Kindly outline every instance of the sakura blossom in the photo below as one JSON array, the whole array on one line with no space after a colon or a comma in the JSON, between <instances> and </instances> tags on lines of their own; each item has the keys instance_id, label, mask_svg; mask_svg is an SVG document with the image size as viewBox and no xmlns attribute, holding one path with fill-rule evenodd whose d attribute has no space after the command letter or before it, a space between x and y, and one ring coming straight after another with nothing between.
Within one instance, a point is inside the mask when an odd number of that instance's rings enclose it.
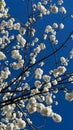
<instances>
[{"instance_id":1,"label":"sakura blossom","mask_svg":"<svg viewBox=\"0 0 73 130\"><path fill-rule=\"evenodd\" d=\"M59 106L58 95L61 91L64 95L63 100L72 101L73 101L73 87L72 89L73 81L73 68L71 63L73 62L73 31L71 27L71 29L68 33L67 37L62 35L63 34L68 30L68 26L65 25L65 21L66 21L68 17L72 22L73 18L72 20L73 13L69 14L68 11L65 6L65 2L63 0L59 0L55 2L52 1L54 0L40 0L36 1L31 0L27 0L27 4L26 7L27 13L25 14L26 20L22 22L11 14L8 6L6 0L0 0L0 130L17 130L28 129L28 125L31 130L40 130L38 126L37 127L31 117L35 115L35 112L38 116L38 114L43 117L51 118L55 123L59 123L62 122L62 116L59 111L57 112L55 111L54 106L58 107ZM52 21L49 19L53 18L53 20ZM58 17L60 17L60 20L58 20ZM68 47L68 53L67 51L66 47L67 49ZM23 2L25 1L20 1Z\"/></svg>"}]
</instances>

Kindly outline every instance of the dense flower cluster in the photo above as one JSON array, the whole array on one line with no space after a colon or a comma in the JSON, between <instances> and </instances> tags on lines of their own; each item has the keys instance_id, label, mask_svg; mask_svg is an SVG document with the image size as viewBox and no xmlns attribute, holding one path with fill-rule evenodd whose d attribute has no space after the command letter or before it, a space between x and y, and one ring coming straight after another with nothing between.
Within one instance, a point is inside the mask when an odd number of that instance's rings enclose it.
<instances>
[{"instance_id":1,"label":"dense flower cluster","mask_svg":"<svg viewBox=\"0 0 73 130\"><path fill-rule=\"evenodd\" d=\"M17 19L13 17L8 14L9 9L6 6L5 0L0 0L0 120L1 118L0 125L0 130L8 130L19 129L19 130L23 129L27 129L27 125L36 130L36 126L32 122L30 114L38 113L43 116L50 117L56 122L61 122L63 118L59 114L54 112L53 105L58 105L58 102L56 98L56 94L61 90L65 93L65 99L69 101L73 101L73 91L68 88L67 89L64 85L63 87L62 84L69 83L73 83L73 72L69 72L68 67L70 63L73 59L73 49L71 48L69 53L69 57L68 54L66 58L62 52L61 56L59 53L59 58L57 59L58 55L58 51L65 47L65 46L69 40L73 40L73 36L72 31L69 36L65 41L65 42L60 43L59 39L58 38L58 32L64 31L64 24L62 19L59 23L59 21L55 21L52 23L48 22L48 24L43 24L43 28L42 31L37 29L35 25L36 24L37 24L39 20L43 19L47 16L48 17L55 15L60 15L60 14L64 16L64 19L68 17L67 16L65 17L67 13L67 11L63 5L64 1L63 0L59 0L55 3L54 4L52 0L40 0L37 2L33 2L29 1L32 3L32 7L31 11L29 11L30 9L29 7L26 11L31 12L33 12L29 15L27 20L24 24L20 23ZM52 55L52 62L49 60ZM45 60L47 60L47 64L46 62ZM71 17L69 18L72 18L72 14Z\"/></svg>"}]
</instances>

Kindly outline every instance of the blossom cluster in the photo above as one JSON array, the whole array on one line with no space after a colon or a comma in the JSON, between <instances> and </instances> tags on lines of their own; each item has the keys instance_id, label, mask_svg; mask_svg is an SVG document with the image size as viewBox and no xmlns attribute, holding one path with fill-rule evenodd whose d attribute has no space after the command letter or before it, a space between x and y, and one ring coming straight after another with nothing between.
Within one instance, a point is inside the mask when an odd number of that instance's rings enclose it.
<instances>
[{"instance_id":1,"label":"blossom cluster","mask_svg":"<svg viewBox=\"0 0 73 130\"><path fill-rule=\"evenodd\" d=\"M71 19L73 14L67 16L67 11L65 7L63 5L64 1L63 0L59 0L55 3L54 4L52 0L41 0L30 2L32 6L32 10L30 7L27 10L27 12L28 18L25 23L21 23L18 19L10 15L9 14L9 10L6 6L6 4L5 0L0 0L0 120L1 118L0 125L0 130L27 129L27 125L32 128L34 127L36 130L36 126L33 123L31 119L32 119L30 115L34 116L34 113L38 113L42 116L50 117L54 120L52 121L58 122L58 123L62 121L62 117L58 113L57 114L53 108L54 105L58 105L58 100L56 95L57 95L59 91L63 91L65 95L65 99L69 101L73 101L73 92L69 87L65 88L65 84L69 83L73 83L73 72L69 71L69 67L71 71L71 69L69 66L73 59L73 48L70 48L69 53L66 54L62 53L58 55L58 52L62 49L64 50L69 40L73 40L73 33L70 33L69 37L63 42L61 44L58 37L58 33L64 31L65 27L63 20L70 16ZM44 23L46 16L49 20L53 15L53 17L59 15L57 16L61 15L64 18L60 21L56 20L52 23L53 22ZM42 19L43 21L43 26L42 30L38 28L37 24L40 20L42 25ZM29 12L31 12L30 16Z\"/></svg>"}]
</instances>

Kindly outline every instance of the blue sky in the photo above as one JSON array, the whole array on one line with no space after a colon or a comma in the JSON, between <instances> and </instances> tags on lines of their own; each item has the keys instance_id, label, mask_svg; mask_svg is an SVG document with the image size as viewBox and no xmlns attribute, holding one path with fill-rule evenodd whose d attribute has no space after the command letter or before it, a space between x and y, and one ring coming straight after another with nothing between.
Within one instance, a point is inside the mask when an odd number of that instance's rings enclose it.
<instances>
[{"instance_id":1,"label":"blue sky","mask_svg":"<svg viewBox=\"0 0 73 130\"><path fill-rule=\"evenodd\" d=\"M41 129L39 130L72 130L73 128L73 102L68 102L64 100L64 96L63 93L60 93L58 94L59 98L59 104L56 108L55 106L56 113L57 112L62 115L63 119L62 123L58 124L54 122L53 121L52 119L48 118L46 118L46 122L45 127L44 127ZM7 5L10 9L10 11L11 15L15 16L20 22L25 23L25 22L27 18L27 0L6 0ZM59 39L61 42L64 41L64 38L67 38L68 34L73 30L73 20L70 20L68 17L68 19L64 21L66 27L64 32L63 30L62 34L61 32L58 37L59 37ZM73 12L73 0L65 0L65 6L67 9L69 13L67 14L69 14ZM40 115L36 114L34 114L32 118L32 120L35 120L35 124L40 123L38 124L43 124L45 120L44 117L40 117ZM68 44L71 49L73 47L73 43L71 41L70 44ZM50 21L50 23L54 21L54 16L52 19L52 16L50 20L48 20L49 23ZM73 63L71 62L70 66L71 68L69 69L73 70L72 65L73 67ZM69 50L67 50L68 49L70 48L66 47L67 49L66 48L65 55L66 55ZM42 23L41 27L40 28L41 30L43 26L42 25L44 25L45 24L42 20ZM57 21L61 19L59 16L55 19ZM39 27L41 23L37 24L39 25L35 25L38 27ZM65 50L61 51L59 55L64 52L64 51ZM46 24L47 23L47 17L45 20ZM30 128L27 129L30 130ZM47 72L47 67L46 70ZM72 86L73 88L73 85Z\"/></svg>"}]
</instances>

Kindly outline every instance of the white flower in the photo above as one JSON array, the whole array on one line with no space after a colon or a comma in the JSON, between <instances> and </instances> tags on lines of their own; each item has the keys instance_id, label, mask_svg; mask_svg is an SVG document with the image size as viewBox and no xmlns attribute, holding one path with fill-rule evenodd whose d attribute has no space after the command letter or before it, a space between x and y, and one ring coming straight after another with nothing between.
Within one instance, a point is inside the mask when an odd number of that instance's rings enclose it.
<instances>
[{"instance_id":1,"label":"white flower","mask_svg":"<svg viewBox=\"0 0 73 130\"><path fill-rule=\"evenodd\" d=\"M62 7L59 9L61 13L66 14L66 9L63 7Z\"/></svg>"},{"instance_id":2,"label":"white flower","mask_svg":"<svg viewBox=\"0 0 73 130\"><path fill-rule=\"evenodd\" d=\"M70 37L73 41L73 33Z\"/></svg>"},{"instance_id":3,"label":"white flower","mask_svg":"<svg viewBox=\"0 0 73 130\"><path fill-rule=\"evenodd\" d=\"M16 125L20 128L25 128L26 126L26 122L20 118L21 119L17 119L17 121Z\"/></svg>"},{"instance_id":4,"label":"white flower","mask_svg":"<svg viewBox=\"0 0 73 130\"><path fill-rule=\"evenodd\" d=\"M58 83L56 79L52 81L53 86L54 85L57 85Z\"/></svg>"},{"instance_id":5,"label":"white flower","mask_svg":"<svg viewBox=\"0 0 73 130\"><path fill-rule=\"evenodd\" d=\"M47 106L49 107L44 107L41 112L42 115L45 116L51 116L52 112L52 111L51 107Z\"/></svg>"},{"instance_id":6,"label":"white flower","mask_svg":"<svg viewBox=\"0 0 73 130\"><path fill-rule=\"evenodd\" d=\"M44 65L44 62L42 62L38 64L40 65L38 66L42 66L41 67Z\"/></svg>"},{"instance_id":7,"label":"white flower","mask_svg":"<svg viewBox=\"0 0 73 130\"><path fill-rule=\"evenodd\" d=\"M13 26L15 30L20 30L20 23L15 23Z\"/></svg>"},{"instance_id":8,"label":"white flower","mask_svg":"<svg viewBox=\"0 0 73 130\"><path fill-rule=\"evenodd\" d=\"M53 103L52 95L50 94L49 93L46 97L46 104L48 104L48 105Z\"/></svg>"},{"instance_id":9,"label":"white flower","mask_svg":"<svg viewBox=\"0 0 73 130\"><path fill-rule=\"evenodd\" d=\"M68 80L69 81L72 83L73 83L73 75L71 75Z\"/></svg>"},{"instance_id":10,"label":"white flower","mask_svg":"<svg viewBox=\"0 0 73 130\"><path fill-rule=\"evenodd\" d=\"M46 104L48 104L48 105L53 103L53 102L52 98L48 98L50 99L46 99Z\"/></svg>"},{"instance_id":11,"label":"white flower","mask_svg":"<svg viewBox=\"0 0 73 130\"><path fill-rule=\"evenodd\" d=\"M64 66L60 66L59 68L58 66L58 71L60 75L64 73L65 73L66 69Z\"/></svg>"},{"instance_id":12,"label":"white flower","mask_svg":"<svg viewBox=\"0 0 73 130\"><path fill-rule=\"evenodd\" d=\"M52 32L52 27L49 25L47 25L45 31L47 33Z\"/></svg>"},{"instance_id":13,"label":"white flower","mask_svg":"<svg viewBox=\"0 0 73 130\"><path fill-rule=\"evenodd\" d=\"M43 79L45 82L49 82L51 77L47 75L43 75Z\"/></svg>"},{"instance_id":14,"label":"white flower","mask_svg":"<svg viewBox=\"0 0 73 130\"><path fill-rule=\"evenodd\" d=\"M37 82L36 80L34 84L36 88L40 88L42 85L40 81L38 79Z\"/></svg>"},{"instance_id":15,"label":"white flower","mask_svg":"<svg viewBox=\"0 0 73 130\"><path fill-rule=\"evenodd\" d=\"M40 45L39 45L41 50L44 50L46 47L44 43L40 43Z\"/></svg>"},{"instance_id":16,"label":"white flower","mask_svg":"<svg viewBox=\"0 0 73 130\"><path fill-rule=\"evenodd\" d=\"M58 5L62 5L64 1L62 0L58 0Z\"/></svg>"},{"instance_id":17,"label":"white flower","mask_svg":"<svg viewBox=\"0 0 73 130\"><path fill-rule=\"evenodd\" d=\"M54 77L58 77L59 73L57 69L54 69L53 73Z\"/></svg>"},{"instance_id":18,"label":"white flower","mask_svg":"<svg viewBox=\"0 0 73 130\"><path fill-rule=\"evenodd\" d=\"M7 67L4 69L6 74L8 75L12 74L11 73L8 67Z\"/></svg>"},{"instance_id":19,"label":"white flower","mask_svg":"<svg viewBox=\"0 0 73 130\"><path fill-rule=\"evenodd\" d=\"M73 92L69 92L71 93L66 93L65 95L65 99L69 101L73 101Z\"/></svg>"},{"instance_id":20,"label":"white flower","mask_svg":"<svg viewBox=\"0 0 73 130\"><path fill-rule=\"evenodd\" d=\"M42 77L42 75L41 74L37 74L36 76L35 74L35 79L41 79Z\"/></svg>"},{"instance_id":21,"label":"white flower","mask_svg":"<svg viewBox=\"0 0 73 130\"><path fill-rule=\"evenodd\" d=\"M60 59L62 63L62 64L66 62L66 59L63 57L60 58Z\"/></svg>"},{"instance_id":22,"label":"white flower","mask_svg":"<svg viewBox=\"0 0 73 130\"><path fill-rule=\"evenodd\" d=\"M46 89L47 88L51 88L51 82L49 82L44 85Z\"/></svg>"},{"instance_id":23,"label":"white flower","mask_svg":"<svg viewBox=\"0 0 73 130\"><path fill-rule=\"evenodd\" d=\"M39 42L37 41L39 40L37 36L33 41L34 42Z\"/></svg>"},{"instance_id":24,"label":"white flower","mask_svg":"<svg viewBox=\"0 0 73 130\"><path fill-rule=\"evenodd\" d=\"M44 34L43 37L44 40L48 39L47 38L47 34Z\"/></svg>"},{"instance_id":25,"label":"white flower","mask_svg":"<svg viewBox=\"0 0 73 130\"><path fill-rule=\"evenodd\" d=\"M0 60L5 60L6 58L5 54L4 53L0 51Z\"/></svg>"},{"instance_id":26,"label":"white flower","mask_svg":"<svg viewBox=\"0 0 73 130\"><path fill-rule=\"evenodd\" d=\"M40 112L44 109L42 108L45 108L44 104L40 103L37 103L36 106L38 112Z\"/></svg>"},{"instance_id":27,"label":"white flower","mask_svg":"<svg viewBox=\"0 0 73 130\"><path fill-rule=\"evenodd\" d=\"M12 54L12 58L17 59L22 59L22 57L19 52L19 50L14 50L10 53Z\"/></svg>"},{"instance_id":28,"label":"white flower","mask_svg":"<svg viewBox=\"0 0 73 130\"><path fill-rule=\"evenodd\" d=\"M36 101L35 97L31 97L29 100L30 105L33 104L37 103L36 102Z\"/></svg>"},{"instance_id":29,"label":"white flower","mask_svg":"<svg viewBox=\"0 0 73 130\"><path fill-rule=\"evenodd\" d=\"M18 33L17 38L18 42L20 42L20 39L23 37L19 34Z\"/></svg>"},{"instance_id":30,"label":"white flower","mask_svg":"<svg viewBox=\"0 0 73 130\"><path fill-rule=\"evenodd\" d=\"M45 101L45 97L40 95L41 96L37 96L39 102L41 102Z\"/></svg>"},{"instance_id":31,"label":"white flower","mask_svg":"<svg viewBox=\"0 0 73 130\"><path fill-rule=\"evenodd\" d=\"M32 120L31 122L30 118L27 118L28 123L31 124L32 124Z\"/></svg>"},{"instance_id":32,"label":"white flower","mask_svg":"<svg viewBox=\"0 0 73 130\"><path fill-rule=\"evenodd\" d=\"M53 23L53 27L56 28L58 28L58 24L57 23Z\"/></svg>"},{"instance_id":33,"label":"white flower","mask_svg":"<svg viewBox=\"0 0 73 130\"><path fill-rule=\"evenodd\" d=\"M40 46L37 46L34 50L35 53L39 53L41 51Z\"/></svg>"},{"instance_id":34,"label":"white flower","mask_svg":"<svg viewBox=\"0 0 73 130\"><path fill-rule=\"evenodd\" d=\"M51 6L51 12L54 13L58 13L58 7L56 5L52 5L54 6Z\"/></svg>"},{"instance_id":35,"label":"white flower","mask_svg":"<svg viewBox=\"0 0 73 130\"><path fill-rule=\"evenodd\" d=\"M53 73L54 77L58 77L58 75L61 75L66 72L66 68L64 66L60 66L56 69L54 69Z\"/></svg>"},{"instance_id":36,"label":"white flower","mask_svg":"<svg viewBox=\"0 0 73 130\"><path fill-rule=\"evenodd\" d=\"M54 43L52 44L57 45L58 44L58 40L56 40L52 42Z\"/></svg>"},{"instance_id":37,"label":"white flower","mask_svg":"<svg viewBox=\"0 0 73 130\"><path fill-rule=\"evenodd\" d=\"M60 58L62 64L64 65L68 65L68 60L63 57Z\"/></svg>"},{"instance_id":38,"label":"white flower","mask_svg":"<svg viewBox=\"0 0 73 130\"><path fill-rule=\"evenodd\" d=\"M44 85L46 87L43 88L43 92L46 93L50 92L49 91L49 88Z\"/></svg>"},{"instance_id":39,"label":"white flower","mask_svg":"<svg viewBox=\"0 0 73 130\"><path fill-rule=\"evenodd\" d=\"M24 64L24 60L23 59L19 59L18 65L20 69L21 68L22 68Z\"/></svg>"},{"instance_id":40,"label":"white flower","mask_svg":"<svg viewBox=\"0 0 73 130\"><path fill-rule=\"evenodd\" d=\"M62 118L59 114L53 113L52 118L54 121L58 123L62 121Z\"/></svg>"},{"instance_id":41,"label":"white flower","mask_svg":"<svg viewBox=\"0 0 73 130\"><path fill-rule=\"evenodd\" d=\"M73 18L73 14L71 14L71 18Z\"/></svg>"},{"instance_id":42,"label":"white flower","mask_svg":"<svg viewBox=\"0 0 73 130\"><path fill-rule=\"evenodd\" d=\"M36 58L34 57L32 57L30 63L33 64L36 62Z\"/></svg>"},{"instance_id":43,"label":"white flower","mask_svg":"<svg viewBox=\"0 0 73 130\"><path fill-rule=\"evenodd\" d=\"M47 13L47 9L39 2L38 3L38 9L42 14L46 14Z\"/></svg>"},{"instance_id":44,"label":"white flower","mask_svg":"<svg viewBox=\"0 0 73 130\"><path fill-rule=\"evenodd\" d=\"M50 41L55 41L56 37L55 35L50 35Z\"/></svg>"},{"instance_id":45,"label":"white flower","mask_svg":"<svg viewBox=\"0 0 73 130\"><path fill-rule=\"evenodd\" d=\"M70 52L70 59L72 59L73 57L73 48Z\"/></svg>"},{"instance_id":46,"label":"white flower","mask_svg":"<svg viewBox=\"0 0 73 130\"><path fill-rule=\"evenodd\" d=\"M14 62L10 65L12 66L14 70L18 70L19 68L17 63L15 62Z\"/></svg>"},{"instance_id":47,"label":"white flower","mask_svg":"<svg viewBox=\"0 0 73 130\"><path fill-rule=\"evenodd\" d=\"M37 109L36 106L33 106L29 105L28 108L27 108L29 113L31 114L35 112L36 112Z\"/></svg>"},{"instance_id":48,"label":"white flower","mask_svg":"<svg viewBox=\"0 0 73 130\"><path fill-rule=\"evenodd\" d=\"M26 41L19 33L17 36L17 40L22 46L23 48L25 46L26 42Z\"/></svg>"},{"instance_id":49,"label":"white flower","mask_svg":"<svg viewBox=\"0 0 73 130\"><path fill-rule=\"evenodd\" d=\"M62 23L60 23L59 28L59 29L63 29L64 28L64 24Z\"/></svg>"},{"instance_id":50,"label":"white flower","mask_svg":"<svg viewBox=\"0 0 73 130\"><path fill-rule=\"evenodd\" d=\"M22 27L19 29L20 34L23 35L26 33L26 29Z\"/></svg>"},{"instance_id":51,"label":"white flower","mask_svg":"<svg viewBox=\"0 0 73 130\"><path fill-rule=\"evenodd\" d=\"M43 70L39 68L38 67L35 71L35 78L37 79L41 79L43 72Z\"/></svg>"},{"instance_id":52,"label":"white flower","mask_svg":"<svg viewBox=\"0 0 73 130\"><path fill-rule=\"evenodd\" d=\"M7 23L7 27L9 28L13 27L13 20L11 18Z\"/></svg>"}]
</instances>

